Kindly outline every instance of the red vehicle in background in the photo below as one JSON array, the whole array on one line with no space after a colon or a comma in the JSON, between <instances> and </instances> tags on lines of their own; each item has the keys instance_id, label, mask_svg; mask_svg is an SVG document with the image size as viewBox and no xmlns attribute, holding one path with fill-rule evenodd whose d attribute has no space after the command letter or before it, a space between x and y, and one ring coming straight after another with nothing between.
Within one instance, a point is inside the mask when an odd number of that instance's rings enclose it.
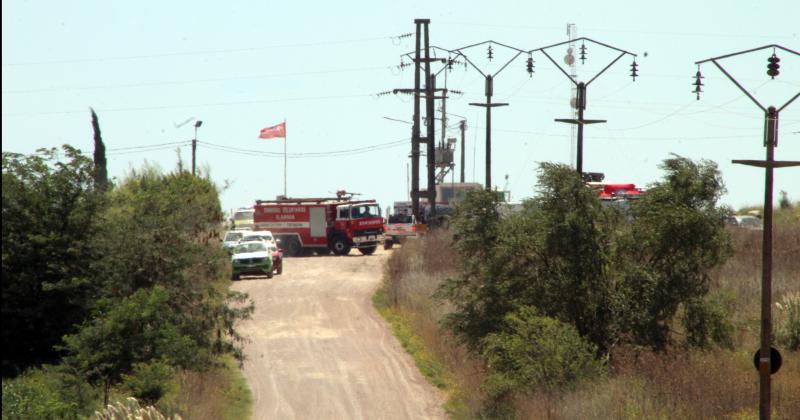
<instances>
[{"instance_id":1,"label":"red vehicle in background","mask_svg":"<svg viewBox=\"0 0 800 420\"><path fill-rule=\"evenodd\" d=\"M267 246L272 255L273 268L273 272L278 275L282 274L283 268L282 270L283 261L282 263L283 257L283 250L275 244L271 244Z\"/></svg>"},{"instance_id":2,"label":"red vehicle in background","mask_svg":"<svg viewBox=\"0 0 800 420\"><path fill-rule=\"evenodd\" d=\"M336 198L288 198L280 197L275 200L257 200L254 209L254 220L255 230L270 230L288 256L297 256L306 251L313 251L320 255L325 255L332 252L338 255L347 255L353 248L357 248L363 255L373 254L384 238L383 220L380 207L375 200L352 200L352 194L339 191Z\"/></svg>"},{"instance_id":3,"label":"red vehicle in background","mask_svg":"<svg viewBox=\"0 0 800 420\"><path fill-rule=\"evenodd\" d=\"M637 199L644 194L644 191L631 183L618 183L616 184L600 184L597 189L598 195L601 200Z\"/></svg>"}]
</instances>

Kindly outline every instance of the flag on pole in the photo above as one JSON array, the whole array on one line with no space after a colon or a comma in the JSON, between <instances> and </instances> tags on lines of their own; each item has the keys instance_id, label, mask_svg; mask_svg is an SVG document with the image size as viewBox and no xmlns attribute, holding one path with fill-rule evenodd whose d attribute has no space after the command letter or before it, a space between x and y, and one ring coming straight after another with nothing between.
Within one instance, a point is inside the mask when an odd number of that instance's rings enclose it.
<instances>
[{"instance_id":1,"label":"flag on pole","mask_svg":"<svg viewBox=\"0 0 800 420\"><path fill-rule=\"evenodd\" d=\"M268 139L281 137L284 138L286 137L286 123L284 122L277 125L261 129L258 138L261 139Z\"/></svg>"}]
</instances>

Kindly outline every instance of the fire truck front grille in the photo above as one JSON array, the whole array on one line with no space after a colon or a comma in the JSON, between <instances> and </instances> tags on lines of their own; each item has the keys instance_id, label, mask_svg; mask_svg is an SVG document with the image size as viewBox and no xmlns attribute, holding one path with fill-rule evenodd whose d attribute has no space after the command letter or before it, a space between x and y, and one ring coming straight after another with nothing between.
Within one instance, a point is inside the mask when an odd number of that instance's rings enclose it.
<instances>
[{"instance_id":1,"label":"fire truck front grille","mask_svg":"<svg viewBox=\"0 0 800 420\"><path fill-rule=\"evenodd\" d=\"M383 232L381 228L373 228L371 229L367 229L355 230L355 236L360 236L379 235L383 233Z\"/></svg>"}]
</instances>

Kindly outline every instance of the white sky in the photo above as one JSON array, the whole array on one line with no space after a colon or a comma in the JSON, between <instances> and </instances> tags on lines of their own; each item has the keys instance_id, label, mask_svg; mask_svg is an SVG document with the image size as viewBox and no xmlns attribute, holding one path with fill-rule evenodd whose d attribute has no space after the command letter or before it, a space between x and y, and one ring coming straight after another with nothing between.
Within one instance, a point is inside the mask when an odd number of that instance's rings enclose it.
<instances>
[{"instance_id":1,"label":"white sky","mask_svg":"<svg viewBox=\"0 0 800 420\"><path fill-rule=\"evenodd\" d=\"M800 2L671 1L652 6L644 2L377 2L188 2L2 1L2 151L25 152L68 143L91 154L92 142L89 107L96 109L109 156L109 174L118 178L147 160L167 171L175 167L178 141L185 166L190 166L194 119L204 121L198 132L198 149L198 161L220 185L229 180L232 186L222 195L223 209L251 205L255 199L270 199L283 192L283 157L224 152L214 145L282 154L283 140L257 140L259 129L287 120L289 154L331 152L386 144L409 138L411 126L382 117L411 120L412 104L407 96L376 96L380 91L413 87L413 69L397 70L401 54L413 51L413 38L392 38L414 31L414 18L431 18L431 44L452 49L491 39L526 50L567 40L566 23L575 23L579 34L638 54L639 78L633 83L628 75L631 59L623 58L589 86L586 118L609 120L586 128L584 170L606 173L606 181L645 185L661 178L657 165L671 153L718 162L728 189L724 202L736 207L763 202L763 170L731 164L731 159L763 159L763 113L710 63L702 66L706 92L698 102L691 92L694 61L775 43L800 51ZM496 78L494 101L511 105L493 110L493 181L502 189L506 173L514 201L533 195L537 161L571 162L570 127L552 120L571 116L569 82L542 54L534 54L537 72L529 79L522 55ZM386 207L406 197L406 172L410 140L363 153L321 157L289 157L289 196L325 196L339 189L359 192ZM447 111L467 118L466 181L484 182L484 111L467 103L484 101L482 75L459 66L448 75L448 87L465 93L448 99ZM765 105L782 105L800 90L800 57L779 51L781 74L773 81L764 73L771 49L721 63ZM800 99L782 111L776 160L800 160ZM589 44L587 64L577 66L579 79L586 81L614 57L608 50ZM777 170L774 195L784 189L794 201L800 199L800 168ZM507 60L509 51L494 45L495 59L487 62L484 47L465 51L479 67L494 72ZM565 47L548 50L557 61L564 57ZM150 149L116 149L168 144ZM460 118L451 115L448 124L455 126ZM423 159L421 185L426 185Z\"/></svg>"}]
</instances>

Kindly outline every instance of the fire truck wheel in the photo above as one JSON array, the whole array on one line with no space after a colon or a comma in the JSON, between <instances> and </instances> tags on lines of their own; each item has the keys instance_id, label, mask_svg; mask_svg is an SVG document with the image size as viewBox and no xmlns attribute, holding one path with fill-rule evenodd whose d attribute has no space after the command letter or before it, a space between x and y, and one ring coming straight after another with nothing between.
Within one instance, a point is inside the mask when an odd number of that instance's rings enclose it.
<instances>
[{"instance_id":1,"label":"fire truck wheel","mask_svg":"<svg viewBox=\"0 0 800 420\"><path fill-rule=\"evenodd\" d=\"M281 264L276 271L276 274L280 275L281 273L282 275L282 264Z\"/></svg>"},{"instance_id":2,"label":"fire truck wheel","mask_svg":"<svg viewBox=\"0 0 800 420\"><path fill-rule=\"evenodd\" d=\"M267 272L267 278L269 279L273 278L273 273L271 270L268 274Z\"/></svg>"},{"instance_id":3,"label":"fire truck wheel","mask_svg":"<svg viewBox=\"0 0 800 420\"><path fill-rule=\"evenodd\" d=\"M331 246L333 251L337 255L346 255L350 253L351 248L347 241L343 236L334 238Z\"/></svg>"},{"instance_id":4,"label":"fire truck wheel","mask_svg":"<svg viewBox=\"0 0 800 420\"><path fill-rule=\"evenodd\" d=\"M364 255L369 255L373 254L376 250L377 249L377 245L373 245L368 247L359 248L359 251Z\"/></svg>"},{"instance_id":5,"label":"fire truck wheel","mask_svg":"<svg viewBox=\"0 0 800 420\"><path fill-rule=\"evenodd\" d=\"M394 242L390 239L388 239L384 241L384 243L383 248L386 250L392 249Z\"/></svg>"}]
</instances>

